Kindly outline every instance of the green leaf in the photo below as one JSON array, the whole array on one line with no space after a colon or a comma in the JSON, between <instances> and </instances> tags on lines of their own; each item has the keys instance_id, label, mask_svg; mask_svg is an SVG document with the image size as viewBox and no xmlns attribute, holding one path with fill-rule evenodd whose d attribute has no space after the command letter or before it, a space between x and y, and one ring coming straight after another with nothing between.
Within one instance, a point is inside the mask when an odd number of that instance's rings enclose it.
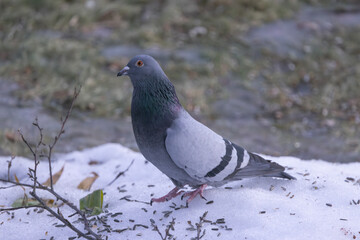
<instances>
[{"instance_id":1,"label":"green leaf","mask_svg":"<svg viewBox=\"0 0 360 240\"><path fill-rule=\"evenodd\" d=\"M20 198L16 200L15 200L12 205L12 207L16 208L20 207L29 206L33 206L40 205L40 204L37 200L33 199L30 199Z\"/></svg>"},{"instance_id":2,"label":"green leaf","mask_svg":"<svg viewBox=\"0 0 360 240\"><path fill-rule=\"evenodd\" d=\"M91 216L92 215L97 215L101 213L102 212L103 200L103 192L101 189L95 191L80 199L80 210L92 210Z\"/></svg>"},{"instance_id":3,"label":"green leaf","mask_svg":"<svg viewBox=\"0 0 360 240\"><path fill-rule=\"evenodd\" d=\"M94 207L94 208L91 215L100 215L98 214L102 213L102 209L98 207Z\"/></svg>"}]
</instances>

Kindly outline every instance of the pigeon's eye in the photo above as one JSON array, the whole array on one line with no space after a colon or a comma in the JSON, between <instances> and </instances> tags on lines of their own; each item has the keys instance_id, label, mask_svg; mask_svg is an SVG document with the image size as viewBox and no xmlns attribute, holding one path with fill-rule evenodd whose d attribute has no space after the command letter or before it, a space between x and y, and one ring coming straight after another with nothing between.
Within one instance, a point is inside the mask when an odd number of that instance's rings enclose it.
<instances>
[{"instance_id":1,"label":"pigeon's eye","mask_svg":"<svg viewBox=\"0 0 360 240\"><path fill-rule=\"evenodd\" d=\"M144 65L143 61L139 60L136 62L136 66L138 67L142 67Z\"/></svg>"}]
</instances>

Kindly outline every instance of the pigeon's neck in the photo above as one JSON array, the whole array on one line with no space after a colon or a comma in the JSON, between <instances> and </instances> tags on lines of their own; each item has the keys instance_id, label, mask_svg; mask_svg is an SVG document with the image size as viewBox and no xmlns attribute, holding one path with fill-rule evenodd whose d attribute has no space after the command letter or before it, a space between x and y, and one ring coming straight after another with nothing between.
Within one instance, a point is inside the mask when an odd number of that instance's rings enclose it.
<instances>
[{"instance_id":1,"label":"pigeon's neck","mask_svg":"<svg viewBox=\"0 0 360 240\"><path fill-rule=\"evenodd\" d=\"M132 104L132 111L136 112L144 117L152 117L173 116L177 114L182 108L175 91L174 87L170 81L166 79L168 81L154 81L151 86L138 86L134 87L133 97Z\"/></svg>"}]
</instances>

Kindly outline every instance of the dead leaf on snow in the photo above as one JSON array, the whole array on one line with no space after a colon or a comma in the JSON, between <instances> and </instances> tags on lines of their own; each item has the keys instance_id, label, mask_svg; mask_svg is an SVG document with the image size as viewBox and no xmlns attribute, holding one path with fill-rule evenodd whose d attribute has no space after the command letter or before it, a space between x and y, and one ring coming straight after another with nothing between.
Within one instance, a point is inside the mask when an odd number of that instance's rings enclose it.
<instances>
[{"instance_id":1,"label":"dead leaf on snow","mask_svg":"<svg viewBox=\"0 0 360 240\"><path fill-rule=\"evenodd\" d=\"M18 177L17 178L16 174L14 174L15 181L19 184L20 184ZM25 193L25 188L21 185L19 185L23 190Z\"/></svg>"},{"instance_id":2,"label":"dead leaf on snow","mask_svg":"<svg viewBox=\"0 0 360 240\"><path fill-rule=\"evenodd\" d=\"M97 165L101 164L101 162L96 160L91 160L87 163L90 165Z\"/></svg>"},{"instance_id":3,"label":"dead leaf on snow","mask_svg":"<svg viewBox=\"0 0 360 240\"><path fill-rule=\"evenodd\" d=\"M91 173L95 176L85 178L77 187L79 189L81 189L89 191L92 185L99 176L97 173L93 172Z\"/></svg>"},{"instance_id":4,"label":"dead leaf on snow","mask_svg":"<svg viewBox=\"0 0 360 240\"><path fill-rule=\"evenodd\" d=\"M27 196L22 197L24 198L20 198L16 200L12 203L12 207L18 207L35 206L39 206L41 205L39 201L33 198L27 198ZM45 206L52 207L59 207L63 205L63 203L62 203L59 205L55 203L54 199L42 199L42 201L47 205Z\"/></svg>"},{"instance_id":5,"label":"dead leaf on snow","mask_svg":"<svg viewBox=\"0 0 360 240\"><path fill-rule=\"evenodd\" d=\"M64 169L64 165L59 171L52 176L53 184L53 185L56 184L57 180L58 181L62 174ZM45 186L50 186L50 177L46 180L47 181L42 184Z\"/></svg>"}]
</instances>

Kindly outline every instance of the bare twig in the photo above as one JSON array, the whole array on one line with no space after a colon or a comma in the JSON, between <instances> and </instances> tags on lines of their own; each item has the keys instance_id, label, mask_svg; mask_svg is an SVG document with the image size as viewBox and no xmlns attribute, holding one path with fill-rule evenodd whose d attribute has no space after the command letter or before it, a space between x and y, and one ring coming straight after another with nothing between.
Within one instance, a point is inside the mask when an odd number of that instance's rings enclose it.
<instances>
[{"instance_id":1,"label":"bare twig","mask_svg":"<svg viewBox=\"0 0 360 240\"><path fill-rule=\"evenodd\" d=\"M39 132L39 136L40 135L38 143L36 147L38 148L42 145L44 145L43 140L43 135L42 130L44 129L40 127L38 121L37 117L36 117L33 123L34 126L36 126Z\"/></svg>"},{"instance_id":2,"label":"bare twig","mask_svg":"<svg viewBox=\"0 0 360 240\"><path fill-rule=\"evenodd\" d=\"M199 240L204 237L206 231L204 229L202 232L202 227L204 222L205 222L206 219L205 219L208 213L208 211L206 211L200 218L198 223L194 224L196 225L197 235L195 238L195 240Z\"/></svg>"},{"instance_id":3,"label":"bare twig","mask_svg":"<svg viewBox=\"0 0 360 240\"><path fill-rule=\"evenodd\" d=\"M38 149L38 145L35 146L35 148L31 147L31 146L26 139L22 133L20 129L18 130L20 137L21 135L22 140L27 146L29 150L30 150L33 155L34 163L34 169L29 169L29 175L32 180L33 178L33 189L34 193L36 191L37 177L36 175L37 171L37 167L39 163L38 158L38 152L37 154ZM42 132L40 132L40 138L42 142ZM33 124L38 121L35 119L35 121Z\"/></svg>"},{"instance_id":4,"label":"bare twig","mask_svg":"<svg viewBox=\"0 0 360 240\"><path fill-rule=\"evenodd\" d=\"M172 219L166 227L164 237L163 235L160 231L158 227L153 219L150 219L151 225L153 227L153 231L156 231L158 233L162 240L172 239L173 237L174 236L170 234L170 230L174 231L175 222L175 218L172 218Z\"/></svg>"},{"instance_id":5,"label":"bare twig","mask_svg":"<svg viewBox=\"0 0 360 240\"><path fill-rule=\"evenodd\" d=\"M114 180L111 181L107 186L111 185L111 184L117 180L120 176L126 173L133 164L134 162L134 158L127 168L123 171L122 171L119 173L117 175L114 179Z\"/></svg>"},{"instance_id":6,"label":"bare twig","mask_svg":"<svg viewBox=\"0 0 360 240\"><path fill-rule=\"evenodd\" d=\"M73 204L66 199L64 198L53 190L52 190L48 188L46 190L56 197L57 199L62 201L65 204L71 208L81 216L84 223L85 230L87 230L91 235L96 236L96 239L100 239L100 237L95 233L91 230L89 222L86 217L85 212L84 212L80 210Z\"/></svg>"},{"instance_id":7,"label":"bare twig","mask_svg":"<svg viewBox=\"0 0 360 240\"><path fill-rule=\"evenodd\" d=\"M84 212L80 210L73 204L63 197L56 192L53 187L52 174L51 160L52 156L52 152L56 144L64 132L65 125L72 111L74 103L80 92L81 86L79 90L75 88L72 101L69 110L68 110L64 120L62 120L61 127L52 144L48 145L49 151L47 155L42 154L39 156L38 153L39 149L42 145L46 146L43 142L43 136L42 129L39 124L37 118L32 124L38 129L40 137L38 142L33 148L29 143L24 136L20 130L19 131L22 140L26 145L31 152L33 156L34 162L34 169L29 169L29 174L30 178L33 182L33 184L28 184L10 180L9 175L7 180L5 179L0 179L0 181L13 184L13 185L6 188L17 186L33 188L31 192L30 190L30 195L34 197L40 204L36 206L31 206L25 205L21 207L13 208L4 208L0 209L0 211L9 211L34 207L42 208L46 210L55 217L75 232L80 236L86 239L102 239L99 235L92 231L88 220ZM56 199L61 201L80 215L83 222L86 233L83 232L77 228L72 224L62 215L60 211L56 212L46 205L46 203L37 195L36 190L38 189L43 190L48 192L53 195ZM41 184L37 181L37 167L39 163L38 157L45 157L47 158L49 166L50 183L50 187L45 186ZM11 163L9 163L8 168L11 167ZM8 176L10 170L8 169Z\"/></svg>"},{"instance_id":8,"label":"bare twig","mask_svg":"<svg viewBox=\"0 0 360 240\"><path fill-rule=\"evenodd\" d=\"M41 208L46 209L43 206L39 205L28 205L26 206L17 207L7 208L0 208L0 212L7 211L13 211L22 209L33 208Z\"/></svg>"},{"instance_id":9,"label":"bare twig","mask_svg":"<svg viewBox=\"0 0 360 240\"><path fill-rule=\"evenodd\" d=\"M164 239L170 238L169 239L173 236L170 234L170 230L174 231L175 230L174 228L175 222L175 218L172 218L172 221L168 223L170 224L167 225L167 227L165 231L165 235Z\"/></svg>"},{"instance_id":10,"label":"bare twig","mask_svg":"<svg viewBox=\"0 0 360 240\"><path fill-rule=\"evenodd\" d=\"M35 151L34 149L35 154L34 159L34 172L33 170L34 175L33 176L34 180L34 184L33 188L34 194L36 190L36 184L38 183L37 178L37 167L40 162L39 161L37 158L38 154L38 148L42 145L46 145L43 142L43 135L42 130L43 130L39 125L38 120L36 117L35 120L33 123L34 126L36 126L39 132L40 137L39 138L38 144L35 147ZM23 135L22 138L24 138Z\"/></svg>"},{"instance_id":11,"label":"bare twig","mask_svg":"<svg viewBox=\"0 0 360 240\"><path fill-rule=\"evenodd\" d=\"M95 235L95 238L93 236L89 236L80 231L80 230L71 224L68 220L63 217L61 213L60 214L58 209L58 213L57 213L49 207L47 206L45 202L43 202L41 198L37 196L34 192L30 192L30 195L34 197L37 201L39 201L42 207L55 217L62 222L68 227L78 234L80 236L85 237L83 238L94 240L92 239L101 239L97 234L89 232L91 235Z\"/></svg>"},{"instance_id":12,"label":"bare twig","mask_svg":"<svg viewBox=\"0 0 360 240\"><path fill-rule=\"evenodd\" d=\"M10 181L10 171L12 164L12 162L15 158L15 156L11 156L11 159L7 161L8 163L8 174L7 172L8 177L8 181Z\"/></svg>"},{"instance_id":13,"label":"bare twig","mask_svg":"<svg viewBox=\"0 0 360 240\"><path fill-rule=\"evenodd\" d=\"M120 200L124 200L130 202L134 202L141 203L149 205L151 204L148 202L143 201L134 199L130 199L131 196L129 195L127 196L125 196L119 199Z\"/></svg>"},{"instance_id":14,"label":"bare twig","mask_svg":"<svg viewBox=\"0 0 360 240\"><path fill-rule=\"evenodd\" d=\"M153 231L156 231L158 233L162 240L166 239L162 236L162 234L159 229L157 225L155 224L156 223L151 221L153 219L150 220L151 222L151 226L153 227Z\"/></svg>"},{"instance_id":15,"label":"bare twig","mask_svg":"<svg viewBox=\"0 0 360 240\"><path fill-rule=\"evenodd\" d=\"M71 208L78 214L79 214L84 222L85 230L86 230L90 233L97 235L92 231L90 227L89 222L86 217L84 212L80 210L73 204L53 190L47 187L42 185L39 185L35 188L40 189L46 191L53 195L56 199L61 201L65 204ZM12 186L21 186L26 187L33 188L33 185L28 184L24 183L18 183L13 181L9 181L2 179L0 179L0 181L15 184ZM5 209L0 209L0 211L6 211L11 210L13 209L7 208L3 208ZM29 192L34 198L38 200L39 197L35 194L38 197L35 197L33 192ZM22 206L15 209L27 208L31 207L29 206ZM49 210L42 205L38 205L35 207L41 207L47 210ZM46 203L42 202L44 201L39 201L40 203L44 203L47 208ZM61 219L58 220L62 221Z\"/></svg>"},{"instance_id":16,"label":"bare twig","mask_svg":"<svg viewBox=\"0 0 360 240\"><path fill-rule=\"evenodd\" d=\"M28 148L31 152L34 158L36 157L36 154L33 149L24 137L20 129L18 131L21 137L23 142L27 145Z\"/></svg>"},{"instance_id":17,"label":"bare twig","mask_svg":"<svg viewBox=\"0 0 360 240\"><path fill-rule=\"evenodd\" d=\"M33 185L28 184L24 183L19 183L15 181L11 181L11 180L9 181L5 179L0 179L1 182L4 182L13 184L15 185L5 187L5 188L9 188L17 186L28 187L33 188ZM46 190L46 187L42 186L39 186L39 185L35 188L39 189Z\"/></svg>"},{"instance_id":18,"label":"bare twig","mask_svg":"<svg viewBox=\"0 0 360 240\"><path fill-rule=\"evenodd\" d=\"M53 149L63 133L65 132L64 129L66 123L72 111L74 104L75 101L80 93L81 89L81 85L78 91L75 87L72 100L69 108L65 116L65 118L62 122L60 130L57 135L57 137L56 135L52 144L47 147L49 147L49 151L47 157L49 166L50 182L50 187L53 191L53 185L52 172L51 161L52 153Z\"/></svg>"},{"instance_id":19,"label":"bare twig","mask_svg":"<svg viewBox=\"0 0 360 240\"><path fill-rule=\"evenodd\" d=\"M0 186L0 190L3 189L8 189L13 187L17 187L17 185L9 185L11 186L1 187ZM4 182L2 180L4 179L0 179L0 181ZM10 181L6 180L7 183L10 183L8 182Z\"/></svg>"}]
</instances>

